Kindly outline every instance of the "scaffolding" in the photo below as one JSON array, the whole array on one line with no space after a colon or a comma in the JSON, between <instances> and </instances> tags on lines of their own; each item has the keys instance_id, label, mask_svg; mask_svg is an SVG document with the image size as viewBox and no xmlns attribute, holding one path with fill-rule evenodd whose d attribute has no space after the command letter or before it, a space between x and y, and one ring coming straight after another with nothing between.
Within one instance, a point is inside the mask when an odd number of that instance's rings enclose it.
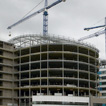
<instances>
[{"instance_id":1,"label":"scaffolding","mask_svg":"<svg viewBox=\"0 0 106 106\"><path fill-rule=\"evenodd\" d=\"M68 37L68 39L63 36L63 37L52 35L44 36L40 34L29 34L27 35L22 35L15 37L14 38L9 40L9 43L11 43L15 45L15 48L22 48L36 45L43 44L48 44L46 43L50 44L54 44L52 43L57 44L71 44L83 46L88 47L94 50L96 50L96 52L99 52L99 50L94 46L90 44L82 42L77 41L73 39L69 39Z\"/></svg>"}]
</instances>

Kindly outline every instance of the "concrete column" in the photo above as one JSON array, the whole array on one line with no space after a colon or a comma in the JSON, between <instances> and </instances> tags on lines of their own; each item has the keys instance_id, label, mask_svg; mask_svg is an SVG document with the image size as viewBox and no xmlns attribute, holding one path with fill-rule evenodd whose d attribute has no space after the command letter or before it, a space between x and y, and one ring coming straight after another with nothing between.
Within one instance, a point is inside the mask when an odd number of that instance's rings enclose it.
<instances>
[{"instance_id":1,"label":"concrete column","mask_svg":"<svg viewBox=\"0 0 106 106\"><path fill-rule=\"evenodd\" d=\"M89 84L88 83L89 91L89 97L91 93L90 92L90 75L91 71L90 73L90 67L89 62L90 64L90 58L88 56L88 72ZM89 48L88 51L88 55L90 55L89 52Z\"/></svg>"},{"instance_id":2,"label":"concrete column","mask_svg":"<svg viewBox=\"0 0 106 106\"><path fill-rule=\"evenodd\" d=\"M14 75L14 58L13 61L13 66L12 79L12 88L13 86L12 95L12 102L13 106L14 106L15 101L14 100L14 78L15 80ZM13 55L14 57L14 53L13 51Z\"/></svg>"},{"instance_id":3,"label":"concrete column","mask_svg":"<svg viewBox=\"0 0 106 106\"><path fill-rule=\"evenodd\" d=\"M49 86L49 81L48 77L50 77L49 74L49 60L48 62L49 58L49 43L47 43L47 95L50 95Z\"/></svg>"},{"instance_id":4,"label":"concrete column","mask_svg":"<svg viewBox=\"0 0 106 106\"><path fill-rule=\"evenodd\" d=\"M73 96L75 96L75 91L73 91Z\"/></svg>"},{"instance_id":5,"label":"concrete column","mask_svg":"<svg viewBox=\"0 0 106 106\"><path fill-rule=\"evenodd\" d=\"M79 79L79 46L77 46L77 72L78 84L78 97L79 95L79 82L80 84Z\"/></svg>"},{"instance_id":6,"label":"concrete column","mask_svg":"<svg viewBox=\"0 0 106 106\"><path fill-rule=\"evenodd\" d=\"M62 78L63 76L62 83L62 93L64 96L64 44L62 44Z\"/></svg>"},{"instance_id":7,"label":"concrete column","mask_svg":"<svg viewBox=\"0 0 106 106\"><path fill-rule=\"evenodd\" d=\"M31 106L31 87L30 89L31 85L31 79L30 81L31 75L31 70L30 72L31 68L31 38L30 36L30 41L29 54L29 87L30 85L29 90L29 106Z\"/></svg>"},{"instance_id":8,"label":"concrete column","mask_svg":"<svg viewBox=\"0 0 106 106\"><path fill-rule=\"evenodd\" d=\"M20 74L21 70L21 65L19 65L19 106L21 106L21 91L20 87L21 85L21 72ZM19 57L19 64L21 64L21 38L20 40L20 44Z\"/></svg>"},{"instance_id":9,"label":"concrete column","mask_svg":"<svg viewBox=\"0 0 106 106\"><path fill-rule=\"evenodd\" d=\"M40 46L40 95L42 93L41 88L41 72L42 74L41 69L41 64L42 66L41 60L42 62L41 57L41 43Z\"/></svg>"},{"instance_id":10,"label":"concrete column","mask_svg":"<svg viewBox=\"0 0 106 106\"><path fill-rule=\"evenodd\" d=\"M96 68L95 66L95 72L96 76L95 77L96 81L98 81L97 78L98 74L97 73L97 60L95 59L95 64ZM99 82L96 82L96 98L98 96L97 91L97 83ZM95 57L96 59L96 51L95 53Z\"/></svg>"}]
</instances>

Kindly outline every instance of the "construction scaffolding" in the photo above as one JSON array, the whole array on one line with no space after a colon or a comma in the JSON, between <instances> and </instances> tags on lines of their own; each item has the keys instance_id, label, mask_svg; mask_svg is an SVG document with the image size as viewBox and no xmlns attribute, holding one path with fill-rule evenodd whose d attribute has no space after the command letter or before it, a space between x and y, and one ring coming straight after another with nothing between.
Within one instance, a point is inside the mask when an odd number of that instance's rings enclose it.
<instances>
[{"instance_id":1,"label":"construction scaffolding","mask_svg":"<svg viewBox=\"0 0 106 106\"><path fill-rule=\"evenodd\" d=\"M90 47L92 49L96 50L98 52L100 51L92 45L87 43L77 41L73 39L67 38L63 36L63 37L52 35L44 36L40 34L30 34L26 35L22 35L12 38L14 39L9 40L9 44L10 43L14 44L16 48L18 48L22 47L20 48L24 47L22 48L32 46L40 44L44 44L48 43L49 44L53 43L58 44L64 44L62 43L66 44L70 44L81 45L86 47Z\"/></svg>"}]
</instances>

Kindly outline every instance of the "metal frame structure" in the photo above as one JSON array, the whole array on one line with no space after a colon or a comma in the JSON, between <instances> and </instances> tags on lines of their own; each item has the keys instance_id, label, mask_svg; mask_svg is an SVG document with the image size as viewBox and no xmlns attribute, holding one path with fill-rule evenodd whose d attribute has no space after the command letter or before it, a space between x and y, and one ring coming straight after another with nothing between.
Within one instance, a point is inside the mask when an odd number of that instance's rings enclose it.
<instances>
[{"instance_id":1,"label":"metal frame structure","mask_svg":"<svg viewBox=\"0 0 106 106\"><path fill-rule=\"evenodd\" d=\"M32 46L39 44L54 43L61 43L59 44L63 43L68 44L73 44L80 45L91 48L92 49L97 51L98 52L100 51L94 46L90 44L81 42L79 41L77 41L73 39L69 39L64 37L65 36L61 37L58 35L59 36L53 35L44 36L40 34L25 34L27 35L22 35L15 37L14 38L9 40L9 43L11 43L15 45L15 48L22 48Z\"/></svg>"}]
</instances>

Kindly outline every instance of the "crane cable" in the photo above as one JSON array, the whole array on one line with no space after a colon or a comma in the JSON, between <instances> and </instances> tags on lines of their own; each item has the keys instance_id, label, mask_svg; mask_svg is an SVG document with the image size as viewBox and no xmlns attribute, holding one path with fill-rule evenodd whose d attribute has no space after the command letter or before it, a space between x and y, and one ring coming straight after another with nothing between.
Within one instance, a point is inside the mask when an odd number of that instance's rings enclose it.
<instances>
[{"instance_id":1,"label":"crane cable","mask_svg":"<svg viewBox=\"0 0 106 106\"><path fill-rule=\"evenodd\" d=\"M96 21L98 22L93 25L95 25L99 23L104 20L105 17L104 17L98 21ZM98 32L104 30L106 28L100 28L102 29L98 30Z\"/></svg>"},{"instance_id":2,"label":"crane cable","mask_svg":"<svg viewBox=\"0 0 106 106\"><path fill-rule=\"evenodd\" d=\"M34 7L26 14L21 18L23 19L24 18L29 14L42 3L44 0L41 1Z\"/></svg>"},{"instance_id":3,"label":"crane cable","mask_svg":"<svg viewBox=\"0 0 106 106\"><path fill-rule=\"evenodd\" d=\"M20 19L23 19L24 18L29 14L42 3L44 0L41 1L35 6L26 14ZM11 31L9 31L9 36L11 36Z\"/></svg>"},{"instance_id":4,"label":"crane cable","mask_svg":"<svg viewBox=\"0 0 106 106\"><path fill-rule=\"evenodd\" d=\"M96 22L97 23L90 25L93 26L97 24L104 20L105 17L102 18ZM103 31L105 28L100 28L97 32Z\"/></svg>"},{"instance_id":5,"label":"crane cable","mask_svg":"<svg viewBox=\"0 0 106 106\"><path fill-rule=\"evenodd\" d=\"M103 18L99 20L94 24L92 25L95 25L99 23L104 20L105 17L103 17Z\"/></svg>"},{"instance_id":6,"label":"crane cable","mask_svg":"<svg viewBox=\"0 0 106 106\"><path fill-rule=\"evenodd\" d=\"M104 20L105 17L102 18L95 23L89 26L94 26L98 24L99 23Z\"/></svg>"}]
</instances>

